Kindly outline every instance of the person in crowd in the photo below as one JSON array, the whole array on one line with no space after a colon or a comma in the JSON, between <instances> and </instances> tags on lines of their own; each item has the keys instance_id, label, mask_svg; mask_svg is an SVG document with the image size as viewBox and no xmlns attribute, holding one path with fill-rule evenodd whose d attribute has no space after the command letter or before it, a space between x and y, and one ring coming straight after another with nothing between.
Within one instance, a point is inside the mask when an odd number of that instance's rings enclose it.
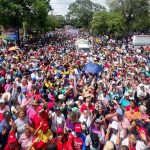
<instances>
[{"instance_id":1,"label":"person in crowd","mask_svg":"<svg viewBox=\"0 0 150 150\"><path fill-rule=\"evenodd\" d=\"M19 138L25 131L26 124L27 126L29 122L28 121L28 117L27 117L25 109L20 109L18 112L18 117L15 121L16 126L17 130L17 137Z\"/></svg>"},{"instance_id":2,"label":"person in crowd","mask_svg":"<svg viewBox=\"0 0 150 150\"><path fill-rule=\"evenodd\" d=\"M48 37L42 37L39 43L39 38L29 38L26 42L26 47L21 44L21 48L11 47L13 42L7 44L0 52L0 148L3 149L41 150L39 149L62 150L89 150L147 150L150 146L150 72L149 53L142 48L142 52L128 45L122 48L121 42L117 40L112 44L114 37L104 36L96 37L84 30L79 30L78 35L66 34L65 30L59 29L50 33ZM90 51L86 52L77 50L75 45L76 41L79 37L89 40L91 47ZM101 38L101 43L97 42ZM126 41L122 39L123 44ZM107 40L104 43L103 39ZM46 43L41 45L40 43Z\"/></svg>"},{"instance_id":3,"label":"person in crowd","mask_svg":"<svg viewBox=\"0 0 150 150\"><path fill-rule=\"evenodd\" d=\"M78 150L86 150L85 141L85 135L82 133L81 124L80 125L79 123L75 125L75 131L71 132L68 138L68 146L70 150L75 150L73 149Z\"/></svg>"}]
</instances>

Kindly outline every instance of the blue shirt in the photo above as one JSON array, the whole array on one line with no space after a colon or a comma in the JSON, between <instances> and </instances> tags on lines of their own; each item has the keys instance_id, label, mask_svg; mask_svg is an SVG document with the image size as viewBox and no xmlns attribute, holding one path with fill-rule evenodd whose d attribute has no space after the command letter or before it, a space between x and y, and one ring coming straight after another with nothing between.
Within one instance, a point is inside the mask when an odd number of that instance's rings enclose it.
<instances>
[{"instance_id":1,"label":"blue shirt","mask_svg":"<svg viewBox=\"0 0 150 150\"><path fill-rule=\"evenodd\" d=\"M125 107L131 104L130 103L128 100L127 100L123 98L120 99L120 104L124 107Z\"/></svg>"},{"instance_id":2,"label":"blue shirt","mask_svg":"<svg viewBox=\"0 0 150 150\"><path fill-rule=\"evenodd\" d=\"M0 133L2 133L5 129L7 133L9 133L11 129L11 127L8 122L5 121L7 120L3 120L0 124Z\"/></svg>"}]
</instances>

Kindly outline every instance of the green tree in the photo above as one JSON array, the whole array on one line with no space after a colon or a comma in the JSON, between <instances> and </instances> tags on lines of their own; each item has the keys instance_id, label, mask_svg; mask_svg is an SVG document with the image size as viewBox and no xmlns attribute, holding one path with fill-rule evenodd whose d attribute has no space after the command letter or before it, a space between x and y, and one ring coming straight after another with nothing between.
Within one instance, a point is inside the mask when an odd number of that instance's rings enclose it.
<instances>
[{"instance_id":1,"label":"green tree","mask_svg":"<svg viewBox=\"0 0 150 150\"><path fill-rule=\"evenodd\" d=\"M104 34L108 33L111 34L120 35L124 34L125 30L125 24L124 17L121 13L115 12L109 12L103 11L105 12L98 12L93 15L93 20L91 22L91 27L93 32L95 33Z\"/></svg>"},{"instance_id":2,"label":"green tree","mask_svg":"<svg viewBox=\"0 0 150 150\"><path fill-rule=\"evenodd\" d=\"M108 18L107 20L108 16L108 12L104 11L105 12L98 12L93 15L93 18L91 22L91 28L94 33L103 34L105 34L107 32L108 26L107 22Z\"/></svg>"},{"instance_id":3,"label":"green tree","mask_svg":"<svg viewBox=\"0 0 150 150\"><path fill-rule=\"evenodd\" d=\"M67 15L70 19L71 20L75 21L75 22L84 27L89 27L90 23L92 19L93 13L97 11L104 10L105 8L99 4L94 3L90 0L76 0L75 2L69 5L69 11Z\"/></svg>"},{"instance_id":4,"label":"green tree","mask_svg":"<svg viewBox=\"0 0 150 150\"><path fill-rule=\"evenodd\" d=\"M108 30L107 29L108 33L116 35L123 35L126 31L125 25L125 21L124 17L121 13L117 12L108 12L107 22Z\"/></svg>"},{"instance_id":5,"label":"green tree","mask_svg":"<svg viewBox=\"0 0 150 150\"><path fill-rule=\"evenodd\" d=\"M35 28L39 27L43 28L41 27L45 26L44 24L47 17L48 13L51 9L50 4L50 0L0 0L0 24L4 26L5 27L10 27L8 26L15 27L20 27L24 21L28 23L29 26L35 26Z\"/></svg>"},{"instance_id":6,"label":"green tree","mask_svg":"<svg viewBox=\"0 0 150 150\"><path fill-rule=\"evenodd\" d=\"M126 23L127 30L128 32L133 29L136 30L143 30L148 28L146 27L150 27L149 18L149 9L150 4L149 0L107 0L107 3L109 7L110 12L119 12L123 14L125 19Z\"/></svg>"}]
</instances>

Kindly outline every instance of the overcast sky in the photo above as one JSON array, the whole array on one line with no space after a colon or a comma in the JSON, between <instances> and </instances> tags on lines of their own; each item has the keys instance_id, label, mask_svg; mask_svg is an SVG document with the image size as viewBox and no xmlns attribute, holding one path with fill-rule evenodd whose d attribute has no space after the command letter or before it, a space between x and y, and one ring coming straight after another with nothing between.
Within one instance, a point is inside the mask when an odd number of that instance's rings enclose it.
<instances>
[{"instance_id":1,"label":"overcast sky","mask_svg":"<svg viewBox=\"0 0 150 150\"><path fill-rule=\"evenodd\" d=\"M75 1L76 0L51 0L50 2L53 9L54 9L53 13L57 15L66 15L67 14L67 10L69 6L69 4ZM101 5L105 5L105 0L92 0L93 2L103 4Z\"/></svg>"}]
</instances>

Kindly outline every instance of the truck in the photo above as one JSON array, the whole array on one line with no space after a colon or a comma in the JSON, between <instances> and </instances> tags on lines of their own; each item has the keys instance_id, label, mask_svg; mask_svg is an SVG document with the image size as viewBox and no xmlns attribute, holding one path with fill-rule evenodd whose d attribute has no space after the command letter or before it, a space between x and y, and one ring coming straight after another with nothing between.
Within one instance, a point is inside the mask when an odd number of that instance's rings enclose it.
<instances>
[{"instance_id":1,"label":"truck","mask_svg":"<svg viewBox=\"0 0 150 150\"><path fill-rule=\"evenodd\" d=\"M76 49L78 52L89 53L90 53L91 49L90 51L91 48L91 45L90 45L88 40L80 38L78 38L77 40L76 38L75 47L76 45Z\"/></svg>"},{"instance_id":2,"label":"truck","mask_svg":"<svg viewBox=\"0 0 150 150\"><path fill-rule=\"evenodd\" d=\"M133 46L150 46L150 35L135 35L132 37L133 41Z\"/></svg>"}]
</instances>

